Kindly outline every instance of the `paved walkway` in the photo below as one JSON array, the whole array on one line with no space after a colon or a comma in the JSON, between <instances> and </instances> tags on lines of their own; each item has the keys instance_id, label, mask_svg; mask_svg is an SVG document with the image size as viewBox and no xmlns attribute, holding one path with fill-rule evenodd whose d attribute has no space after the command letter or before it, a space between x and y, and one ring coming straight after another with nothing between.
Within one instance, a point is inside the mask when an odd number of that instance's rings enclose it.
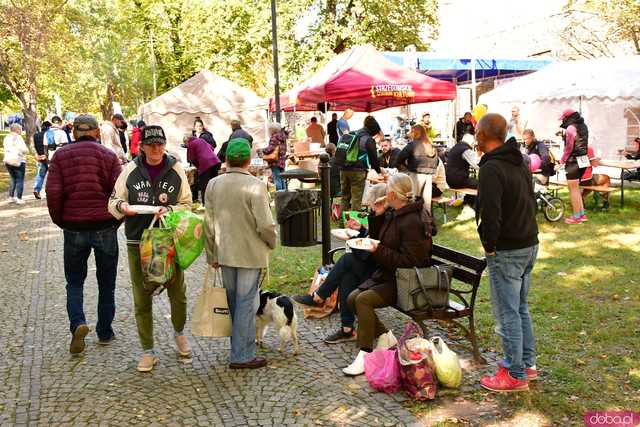
<instances>
[{"instance_id":1,"label":"paved walkway","mask_svg":"<svg viewBox=\"0 0 640 427\"><path fill-rule=\"evenodd\" d=\"M339 370L350 362L356 351L352 343L327 347L321 339L336 326L336 318L300 322L301 355L278 354L276 337L272 330L267 336L266 349L260 352L271 360L268 368L251 371L232 371L227 368L228 339L190 339L194 350L192 364L178 363L175 353L167 299L164 295L155 299L155 334L161 362L151 374L140 374L135 369L139 352L122 229L120 259L116 297L117 309L114 325L118 340L110 347L96 346L97 338L93 333L88 336L85 355L72 358L68 352L69 339L62 258L62 232L50 222L44 201L32 200L22 207L0 203L0 268L2 272L0 316L3 331L0 338L0 425L184 425L224 425L228 426L285 425L406 425L421 424L404 406L404 394L387 395L374 392L363 377L352 379L343 376ZM96 320L97 288L92 264L85 288L85 306L87 318L92 329ZM203 256L186 274L190 312L201 285L205 264ZM389 309L381 312L398 335L405 320Z\"/></svg>"}]
</instances>

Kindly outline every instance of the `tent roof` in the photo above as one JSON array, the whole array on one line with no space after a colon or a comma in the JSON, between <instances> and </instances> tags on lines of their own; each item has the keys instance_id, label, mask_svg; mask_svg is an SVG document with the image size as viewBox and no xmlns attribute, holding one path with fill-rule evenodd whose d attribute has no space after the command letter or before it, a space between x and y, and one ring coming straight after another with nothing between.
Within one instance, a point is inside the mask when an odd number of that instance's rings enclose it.
<instances>
[{"instance_id":1,"label":"tent roof","mask_svg":"<svg viewBox=\"0 0 640 427\"><path fill-rule=\"evenodd\" d=\"M253 92L207 70L203 70L194 76L179 85L140 107L139 114L149 114L153 113L162 115L186 113L191 114L225 114L262 109L266 109L265 101L260 98Z\"/></svg>"},{"instance_id":2,"label":"tent roof","mask_svg":"<svg viewBox=\"0 0 640 427\"><path fill-rule=\"evenodd\" d=\"M330 103L330 110L343 110L350 107L356 111L374 111L391 107L410 104L454 99L456 95L456 85L420 74L389 61L371 45L361 45L336 56L305 82L281 95L281 109L292 112L294 108L299 111L317 111L319 103ZM271 110L275 109L273 97L270 104Z\"/></svg>"},{"instance_id":3,"label":"tent roof","mask_svg":"<svg viewBox=\"0 0 640 427\"><path fill-rule=\"evenodd\" d=\"M554 63L537 72L504 84L480 97L480 102L486 103L497 102L530 102L567 99L581 97L585 99L595 98L604 100L629 99L640 99L640 55L629 57L606 58Z\"/></svg>"},{"instance_id":4,"label":"tent roof","mask_svg":"<svg viewBox=\"0 0 640 427\"><path fill-rule=\"evenodd\" d=\"M469 83L472 79L471 73L472 59L468 58L449 58L425 52L410 53L406 52L385 52L384 56L398 65L405 65L406 60L416 61L417 70L435 78L462 83ZM492 78L508 77L539 70L552 63L552 61L535 59L503 59L475 58L475 74L477 80Z\"/></svg>"}]
</instances>

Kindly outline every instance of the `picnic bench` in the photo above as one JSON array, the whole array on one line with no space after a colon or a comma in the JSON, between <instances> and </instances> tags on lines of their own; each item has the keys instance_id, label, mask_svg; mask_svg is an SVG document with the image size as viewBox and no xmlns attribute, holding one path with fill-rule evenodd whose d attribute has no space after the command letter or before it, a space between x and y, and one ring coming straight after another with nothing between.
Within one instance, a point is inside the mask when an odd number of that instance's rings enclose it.
<instances>
[{"instance_id":1,"label":"picnic bench","mask_svg":"<svg viewBox=\"0 0 640 427\"><path fill-rule=\"evenodd\" d=\"M579 188L581 189L588 190L593 192L594 204L594 209L598 209L600 193L611 193L617 190L617 188L608 186L598 185L593 185L589 186L585 185L580 185ZM559 187L567 187L567 182L553 182L553 185Z\"/></svg>"},{"instance_id":2,"label":"picnic bench","mask_svg":"<svg viewBox=\"0 0 640 427\"><path fill-rule=\"evenodd\" d=\"M427 309L423 310L404 311L396 307L392 307L411 318L421 326L425 336L429 336L430 332L424 321L431 320L442 321L458 327L463 331L466 338L470 341L472 353L475 361L479 363L487 363L480 354L476 338L474 311L478 291L482 274L487 264L485 258L479 258L442 246L434 244L432 250L431 265L449 265L453 267L453 279L451 283L449 304L446 308ZM345 249L341 247L330 250L331 263L334 263L335 254ZM468 321L468 327L461 322L465 317Z\"/></svg>"},{"instance_id":3,"label":"picnic bench","mask_svg":"<svg viewBox=\"0 0 640 427\"><path fill-rule=\"evenodd\" d=\"M446 224L447 222L447 206L451 200L451 198L449 197L443 196L439 196L437 197L432 197L431 202L433 207L439 207L444 210L443 211L443 223ZM432 209L432 214L433 212L433 208Z\"/></svg>"},{"instance_id":4,"label":"picnic bench","mask_svg":"<svg viewBox=\"0 0 640 427\"><path fill-rule=\"evenodd\" d=\"M477 196L477 189L467 188L460 188L456 189L450 188L451 191L462 194L472 196Z\"/></svg>"},{"instance_id":5,"label":"picnic bench","mask_svg":"<svg viewBox=\"0 0 640 427\"><path fill-rule=\"evenodd\" d=\"M620 202L620 207L624 209L624 172L640 168L640 161L620 161L600 159L598 162L598 166L602 166L620 169L620 187L621 191Z\"/></svg>"}]
</instances>

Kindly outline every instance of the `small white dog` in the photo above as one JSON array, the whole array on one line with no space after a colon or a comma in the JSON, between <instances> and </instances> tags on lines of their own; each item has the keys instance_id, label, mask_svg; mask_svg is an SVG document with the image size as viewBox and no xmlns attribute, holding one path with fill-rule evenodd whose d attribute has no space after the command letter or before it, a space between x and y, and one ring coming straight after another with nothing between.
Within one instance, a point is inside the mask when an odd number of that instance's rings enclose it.
<instances>
[{"instance_id":1,"label":"small white dog","mask_svg":"<svg viewBox=\"0 0 640 427\"><path fill-rule=\"evenodd\" d=\"M294 348L294 354L298 354L299 350L299 344L297 334L297 317L293 308L293 304L290 298L274 292L260 290L260 305L257 312L256 325L256 342L261 348L263 345L263 339L267 328L270 323L274 323L278 331L280 342L279 351L283 352L287 341L292 339Z\"/></svg>"}]
</instances>

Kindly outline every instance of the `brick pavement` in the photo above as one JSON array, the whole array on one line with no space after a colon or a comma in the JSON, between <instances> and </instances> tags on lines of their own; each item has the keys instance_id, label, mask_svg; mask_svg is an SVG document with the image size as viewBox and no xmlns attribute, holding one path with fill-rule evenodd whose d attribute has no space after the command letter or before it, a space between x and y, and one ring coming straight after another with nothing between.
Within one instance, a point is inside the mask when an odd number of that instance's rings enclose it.
<instances>
[{"instance_id":1,"label":"brick pavement","mask_svg":"<svg viewBox=\"0 0 640 427\"><path fill-rule=\"evenodd\" d=\"M250 371L232 371L227 368L228 339L190 339L195 353L191 364L179 363L175 354L167 298L163 295L154 300L156 344L161 363L149 374L140 374L135 370L139 351L122 229L114 327L118 339L110 347L99 347L94 332L88 336L85 355L72 358L68 352L69 338L62 257L62 232L50 222L44 201L32 201L20 208L0 202L0 266L2 273L0 315L3 331L0 341L0 425L216 425L239 426L300 425L411 425L419 422L403 405L406 399L402 393L387 395L374 392L363 377L352 379L343 376L339 369L349 364L356 352L352 343L326 346L321 340L337 326L337 317L315 321L300 321L301 354L293 357L290 346L284 354L277 353L277 341L273 329L267 336L265 349L259 351L271 361L267 368ZM85 310L89 324L94 329L96 317L97 287L93 267L91 263L85 290ZM199 291L205 267L204 256L186 274L189 297L189 313ZM382 316L398 335L405 320L391 310L382 310Z\"/></svg>"}]
</instances>

